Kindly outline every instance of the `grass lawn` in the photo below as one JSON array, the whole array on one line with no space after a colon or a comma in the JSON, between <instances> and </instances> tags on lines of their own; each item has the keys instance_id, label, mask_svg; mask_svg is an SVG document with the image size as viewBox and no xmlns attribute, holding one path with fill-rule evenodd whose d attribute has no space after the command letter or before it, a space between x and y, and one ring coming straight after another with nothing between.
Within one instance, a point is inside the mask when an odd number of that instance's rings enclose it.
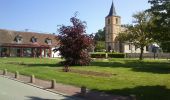
<instances>
[{"instance_id":1,"label":"grass lawn","mask_svg":"<svg viewBox=\"0 0 170 100\"><path fill-rule=\"evenodd\" d=\"M62 72L62 66L58 63L62 60L60 59L51 59L25 58L0 58L0 69L7 69L12 72L18 71L22 74L26 75L30 75L34 74L35 76L36 77L47 80L56 79L56 81L61 83L74 85L77 86L85 86L93 90L103 91L108 93L120 95L132 95L132 94L137 96L137 100L170 100L170 61L166 60L150 60L150 59L142 61L142 62L135 59L120 59L98 60L94 60L91 64L90 66L82 66L84 67L76 66L72 66L70 70L74 70L70 72Z\"/></svg>"}]
</instances>

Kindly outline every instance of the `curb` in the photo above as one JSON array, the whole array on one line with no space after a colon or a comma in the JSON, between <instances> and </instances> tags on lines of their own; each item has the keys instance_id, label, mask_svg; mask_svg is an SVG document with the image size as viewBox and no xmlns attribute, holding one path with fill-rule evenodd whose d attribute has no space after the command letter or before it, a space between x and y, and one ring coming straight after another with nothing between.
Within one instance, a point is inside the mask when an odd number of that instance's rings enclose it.
<instances>
[{"instance_id":1,"label":"curb","mask_svg":"<svg viewBox=\"0 0 170 100\"><path fill-rule=\"evenodd\" d=\"M36 84L29 83L16 79L9 76L0 75L2 77L12 80L22 83L28 85L32 86L36 88L50 92L61 95L65 97L68 97L74 100L85 100L77 97L71 96L70 96L66 94L59 92L49 89L46 89L40 86L34 85Z\"/></svg>"}]
</instances>

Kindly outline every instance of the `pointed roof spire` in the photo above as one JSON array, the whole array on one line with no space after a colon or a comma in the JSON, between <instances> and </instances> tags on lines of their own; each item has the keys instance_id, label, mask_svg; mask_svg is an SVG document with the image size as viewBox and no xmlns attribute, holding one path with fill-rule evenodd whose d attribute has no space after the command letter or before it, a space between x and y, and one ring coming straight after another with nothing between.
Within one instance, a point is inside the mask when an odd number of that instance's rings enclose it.
<instances>
[{"instance_id":1,"label":"pointed roof spire","mask_svg":"<svg viewBox=\"0 0 170 100\"><path fill-rule=\"evenodd\" d=\"M112 16L116 16L117 15L116 12L115 7L113 1L112 2L112 3L109 14L107 17Z\"/></svg>"}]
</instances>

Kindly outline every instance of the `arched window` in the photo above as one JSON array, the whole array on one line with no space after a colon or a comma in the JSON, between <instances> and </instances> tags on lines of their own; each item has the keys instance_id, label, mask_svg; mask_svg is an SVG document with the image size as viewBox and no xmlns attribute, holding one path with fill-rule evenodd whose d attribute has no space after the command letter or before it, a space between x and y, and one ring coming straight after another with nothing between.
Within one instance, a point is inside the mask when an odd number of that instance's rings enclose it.
<instances>
[{"instance_id":1,"label":"arched window","mask_svg":"<svg viewBox=\"0 0 170 100\"><path fill-rule=\"evenodd\" d=\"M110 24L110 18L108 18L108 24Z\"/></svg>"},{"instance_id":2,"label":"arched window","mask_svg":"<svg viewBox=\"0 0 170 100\"><path fill-rule=\"evenodd\" d=\"M118 18L116 18L116 24L120 23L119 22Z\"/></svg>"}]
</instances>

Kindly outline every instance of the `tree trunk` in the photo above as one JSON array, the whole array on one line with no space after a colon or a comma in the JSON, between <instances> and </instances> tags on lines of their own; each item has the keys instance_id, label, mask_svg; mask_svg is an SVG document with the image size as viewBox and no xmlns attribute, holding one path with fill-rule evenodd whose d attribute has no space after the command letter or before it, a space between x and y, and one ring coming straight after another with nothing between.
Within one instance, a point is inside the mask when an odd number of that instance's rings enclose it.
<instances>
[{"instance_id":1,"label":"tree trunk","mask_svg":"<svg viewBox=\"0 0 170 100\"><path fill-rule=\"evenodd\" d=\"M140 49L141 51L140 55L139 60L143 60L143 55L144 47L142 45Z\"/></svg>"},{"instance_id":2,"label":"tree trunk","mask_svg":"<svg viewBox=\"0 0 170 100\"><path fill-rule=\"evenodd\" d=\"M64 72L69 72L69 66L67 65L65 65L63 69Z\"/></svg>"},{"instance_id":3,"label":"tree trunk","mask_svg":"<svg viewBox=\"0 0 170 100\"><path fill-rule=\"evenodd\" d=\"M154 51L154 60L156 57L156 53Z\"/></svg>"}]
</instances>

